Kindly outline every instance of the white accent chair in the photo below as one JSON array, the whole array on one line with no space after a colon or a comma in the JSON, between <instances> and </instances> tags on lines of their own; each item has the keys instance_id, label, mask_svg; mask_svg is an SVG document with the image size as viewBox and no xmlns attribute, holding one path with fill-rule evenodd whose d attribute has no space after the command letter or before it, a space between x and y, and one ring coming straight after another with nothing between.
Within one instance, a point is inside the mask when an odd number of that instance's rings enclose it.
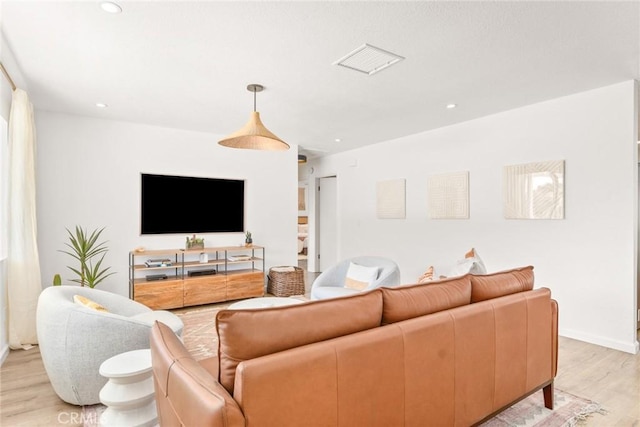
<instances>
[{"instance_id":1,"label":"white accent chair","mask_svg":"<svg viewBox=\"0 0 640 427\"><path fill-rule=\"evenodd\" d=\"M400 273L399 268L395 262L387 258L371 256L362 256L344 260L322 272L315 280L312 285L310 296L312 300L326 299L347 296L384 286L396 286L400 284ZM380 268L377 279L371 282L365 289L361 290L350 289L345 287L345 279L351 262L363 266Z\"/></svg>"},{"instance_id":2,"label":"white accent chair","mask_svg":"<svg viewBox=\"0 0 640 427\"><path fill-rule=\"evenodd\" d=\"M86 287L72 286L52 286L43 290L39 297L36 314L37 333L41 355L47 374L56 393L63 401L76 405L88 405L100 403L99 392L108 380L99 374L99 368L102 362L118 354L133 350L149 348L150 331L155 320L165 323L180 337L182 333L183 325L182 319L170 312L161 310L154 311L144 305L117 294ZM105 307L109 312L99 311L74 303L74 295L81 295Z\"/></svg>"}]
</instances>

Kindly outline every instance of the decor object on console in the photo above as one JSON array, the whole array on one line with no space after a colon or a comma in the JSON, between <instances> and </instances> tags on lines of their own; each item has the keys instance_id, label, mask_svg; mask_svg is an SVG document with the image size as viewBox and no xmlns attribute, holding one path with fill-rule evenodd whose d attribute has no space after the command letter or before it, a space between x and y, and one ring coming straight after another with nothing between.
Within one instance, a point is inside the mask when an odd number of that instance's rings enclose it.
<instances>
[{"instance_id":1,"label":"decor object on console","mask_svg":"<svg viewBox=\"0 0 640 427\"><path fill-rule=\"evenodd\" d=\"M430 176L428 180L428 199L429 217L432 219L469 219L469 171L463 172L449 173Z\"/></svg>"},{"instance_id":2,"label":"decor object on console","mask_svg":"<svg viewBox=\"0 0 640 427\"><path fill-rule=\"evenodd\" d=\"M37 333L40 351L45 369L55 392L63 401L76 405L87 405L99 403L99 392L107 380L99 374L99 367L102 362L113 356L127 351L148 348L150 329L154 321L158 320L168 325L180 337L182 333L183 323L179 317L167 311L154 311L143 305L120 295L87 287L69 286L51 286L43 290L39 297L36 312ZM92 301L105 308L107 312L99 311L74 302L76 295Z\"/></svg>"},{"instance_id":3,"label":"decor object on console","mask_svg":"<svg viewBox=\"0 0 640 427\"><path fill-rule=\"evenodd\" d=\"M542 162L505 166L503 172L504 215L506 219L564 219L564 160Z\"/></svg>"},{"instance_id":4,"label":"decor object on console","mask_svg":"<svg viewBox=\"0 0 640 427\"><path fill-rule=\"evenodd\" d=\"M274 151L277 150L289 150L289 145L283 141L265 127L261 121L259 113L256 110L256 93L264 90L264 86L257 84L251 84L246 87L248 91L253 92L254 98L254 109L248 122L241 129L218 142L221 145L233 148L245 149L266 150Z\"/></svg>"},{"instance_id":5,"label":"decor object on console","mask_svg":"<svg viewBox=\"0 0 640 427\"><path fill-rule=\"evenodd\" d=\"M396 286L400 284L400 273L399 268L395 262L387 258L371 256L362 256L344 260L322 272L315 280L312 285L311 292L311 300L332 298L350 295L364 291L366 291L383 286ZM361 266L379 268L377 278L369 283L366 287L360 290L350 288L346 286L347 276L351 263Z\"/></svg>"},{"instance_id":6,"label":"decor object on console","mask_svg":"<svg viewBox=\"0 0 640 427\"><path fill-rule=\"evenodd\" d=\"M191 237L186 237L186 243L185 248L188 249L204 249L204 238L197 238L195 234Z\"/></svg>"},{"instance_id":7,"label":"decor object on console","mask_svg":"<svg viewBox=\"0 0 640 427\"><path fill-rule=\"evenodd\" d=\"M77 268L69 266L67 267L79 277L71 280L83 286L87 286L93 288L116 272L107 272L111 267L101 268L102 263L108 251L107 242L96 242L105 228L96 229L89 233L80 226L75 226L75 234L66 228L70 242L64 244L70 248L70 251L60 251L72 257L78 261L79 265ZM98 260L94 263L94 258Z\"/></svg>"},{"instance_id":8,"label":"decor object on console","mask_svg":"<svg viewBox=\"0 0 640 427\"><path fill-rule=\"evenodd\" d=\"M406 179L394 179L396 180L379 181L377 184L377 219L402 219L406 218Z\"/></svg>"},{"instance_id":9,"label":"decor object on console","mask_svg":"<svg viewBox=\"0 0 640 427\"><path fill-rule=\"evenodd\" d=\"M179 420L185 425L243 426L250 420L250 425L305 426L311 418L317 425L378 427L416 425L473 425L488 419L534 392L538 400L551 409L555 403L553 383L557 369L557 305L547 288L533 289L533 267L524 267L484 276L468 275L424 285L384 287L346 297L257 310L222 310L217 313L218 357L197 362L167 327L157 322L152 329L151 353L160 423L170 425Z\"/></svg>"},{"instance_id":10,"label":"decor object on console","mask_svg":"<svg viewBox=\"0 0 640 427\"><path fill-rule=\"evenodd\" d=\"M245 236L245 245L247 246L251 246L253 242L252 238L252 234L250 231L246 231Z\"/></svg>"}]
</instances>

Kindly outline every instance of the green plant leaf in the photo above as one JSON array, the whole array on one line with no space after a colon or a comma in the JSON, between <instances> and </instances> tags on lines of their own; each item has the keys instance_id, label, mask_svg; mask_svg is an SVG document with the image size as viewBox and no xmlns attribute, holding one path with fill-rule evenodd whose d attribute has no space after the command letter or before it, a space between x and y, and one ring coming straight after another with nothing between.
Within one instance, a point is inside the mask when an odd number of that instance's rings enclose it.
<instances>
[{"instance_id":1,"label":"green plant leaf","mask_svg":"<svg viewBox=\"0 0 640 427\"><path fill-rule=\"evenodd\" d=\"M67 267L78 276L73 282L80 283L82 287L86 285L92 288L115 272L108 272L109 267L101 269L102 263L106 254L108 251L107 242L97 242L105 228L95 229L89 233L80 226L75 226L75 233L67 228L69 240L65 245L70 250L60 250L60 252L67 254L77 261L79 265L77 268L70 266ZM99 257L94 266L93 262L93 258Z\"/></svg>"}]
</instances>

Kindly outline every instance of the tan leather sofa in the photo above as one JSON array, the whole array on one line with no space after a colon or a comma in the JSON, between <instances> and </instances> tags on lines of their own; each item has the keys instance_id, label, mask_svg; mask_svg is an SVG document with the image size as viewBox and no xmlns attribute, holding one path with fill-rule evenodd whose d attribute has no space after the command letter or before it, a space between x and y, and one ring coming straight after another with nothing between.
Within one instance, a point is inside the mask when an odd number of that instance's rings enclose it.
<instances>
[{"instance_id":1,"label":"tan leather sofa","mask_svg":"<svg viewBox=\"0 0 640 427\"><path fill-rule=\"evenodd\" d=\"M218 357L198 362L194 361L173 332L158 322L152 330L151 347L157 406L162 426L345 426L467 426L477 424L532 393L542 389L546 407L553 406L553 382L557 367L557 305L547 288L533 289L533 267L526 267L484 276L469 275L426 284L377 289L363 294L290 306L255 310L221 310L216 317L219 341Z\"/></svg>"}]
</instances>

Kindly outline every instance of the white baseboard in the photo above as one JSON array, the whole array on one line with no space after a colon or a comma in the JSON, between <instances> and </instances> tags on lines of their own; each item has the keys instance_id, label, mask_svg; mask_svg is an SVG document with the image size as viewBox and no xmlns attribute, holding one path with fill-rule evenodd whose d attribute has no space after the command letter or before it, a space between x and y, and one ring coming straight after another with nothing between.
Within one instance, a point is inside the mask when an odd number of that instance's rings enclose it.
<instances>
[{"instance_id":1,"label":"white baseboard","mask_svg":"<svg viewBox=\"0 0 640 427\"><path fill-rule=\"evenodd\" d=\"M573 330L559 328L559 335L565 337L598 345L633 354L637 354L640 350L640 345L637 340L628 342L613 340L600 336L596 336Z\"/></svg>"},{"instance_id":2,"label":"white baseboard","mask_svg":"<svg viewBox=\"0 0 640 427\"><path fill-rule=\"evenodd\" d=\"M7 343L6 345L6 342L0 353L0 366L2 366L2 365L8 356L9 354L10 349Z\"/></svg>"}]
</instances>

